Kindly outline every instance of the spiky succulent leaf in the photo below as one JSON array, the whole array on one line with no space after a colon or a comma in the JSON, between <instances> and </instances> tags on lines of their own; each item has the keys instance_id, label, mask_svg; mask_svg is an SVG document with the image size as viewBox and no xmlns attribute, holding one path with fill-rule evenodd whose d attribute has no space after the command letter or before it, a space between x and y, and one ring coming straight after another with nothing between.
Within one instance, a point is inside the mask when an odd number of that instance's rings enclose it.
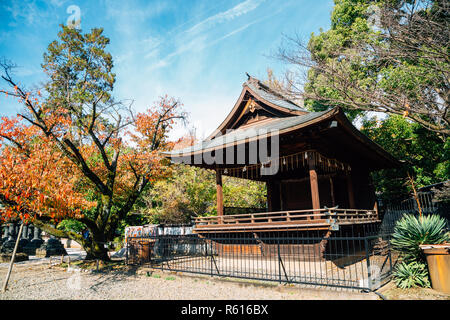
<instances>
[{"instance_id":1,"label":"spiky succulent leaf","mask_svg":"<svg viewBox=\"0 0 450 320\"><path fill-rule=\"evenodd\" d=\"M395 227L393 237L391 242L393 249L399 252L405 261L410 261L415 260L424 262L424 257L422 251L419 246L423 244L441 244L450 240L450 234L446 229L446 219L437 215L433 215L418 217L408 214L398 221Z\"/></svg>"},{"instance_id":2,"label":"spiky succulent leaf","mask_svg":"<svg viewBox=\"0 0 450 320\"><path fill-rule=\"evenodd\" d=\"M429 278L427 266L423 263L414 261L412 262L403 262L398 264L394 272L394 281L398 287L403 289L417 287L430 287L430 283Z\"/></svg>"}]
</instances>

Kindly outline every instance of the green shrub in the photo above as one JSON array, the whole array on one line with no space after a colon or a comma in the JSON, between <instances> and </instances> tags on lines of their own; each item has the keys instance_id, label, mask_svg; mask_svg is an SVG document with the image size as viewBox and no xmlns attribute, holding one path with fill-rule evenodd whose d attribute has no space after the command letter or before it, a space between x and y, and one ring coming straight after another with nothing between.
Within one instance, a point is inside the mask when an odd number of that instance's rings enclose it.
<instances>
[{"instance_id":1,"label":"green shrub","mask_svg":"<svg viewBox=\"0 0 450 320\"><path fill-rule=\"evenodd\" d=\"M124 246L123 241L123 239L120 235L119 237L115 237L113 241L114 248L117 252L118 251Z\"/></svg>"},{"instance_id":2,"label":"green shrub","mask_svg":"<svg viewBox=\"0 0 450 320\"><path fill-rule=\"evenodd\" d=\"M417 287L430 287L430 284L428 272L426 264L419 262L414 261L412 262L403 262L398 264L394 272L394 280L397 286L398 287L403 289Z\"/></svg>"},{"instance_id":3,"label":"green shrub","mask_svg":"<svg viewBox=\"0 0 450 320\"><path fill-rule=\"evenodd\" d=\"M422 251L419 246L423 244L440 244L450 240L450 236L449 232L446 232L446 219L436 215L424 216L416 218L414 215L408 214L398 221L394 229L394 233L391 242L393 249L399 252L403 260L407 262L414 261L425 263L425 259Z\"/></svg>"}]
</instances>

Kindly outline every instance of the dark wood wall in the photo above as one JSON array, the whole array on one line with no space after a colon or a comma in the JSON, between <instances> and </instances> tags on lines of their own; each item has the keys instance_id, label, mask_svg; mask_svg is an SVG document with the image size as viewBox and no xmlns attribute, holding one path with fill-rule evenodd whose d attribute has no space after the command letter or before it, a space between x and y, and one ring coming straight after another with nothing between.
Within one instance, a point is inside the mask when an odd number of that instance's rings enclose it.
<instances>
[{"instance_id":1,"label":"dark wood wall","mask_svg":"<svg viewBox=\"0 0 450 320\"><path fill-rule=\"evenodd\" d=\"M268 196L268 210L272 211L312 209L311 190L309 180L299 179L299 181L289 180L279 181L271 181L267 182ZM346 176L342 175L331 176L333 188L331 191L330 175L319 175L318 179L320 202L320 208L327 207L339 206L339 208L350 208L350 204L348 182ZM353 188L355 203L355 207L359 209L373 209L375 198L374 190L368 172L355 170L351 175L351 181L353 184Z\"/></svg>"}]
</instances>

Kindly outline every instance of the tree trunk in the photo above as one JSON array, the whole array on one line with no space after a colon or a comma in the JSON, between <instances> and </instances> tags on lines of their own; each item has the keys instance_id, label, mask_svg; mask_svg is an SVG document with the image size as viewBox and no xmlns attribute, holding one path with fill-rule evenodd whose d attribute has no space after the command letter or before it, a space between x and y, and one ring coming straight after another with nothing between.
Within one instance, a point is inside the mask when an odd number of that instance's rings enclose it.
<instances>
[{"instance_id":1,"label":"tree trunk","mask_svg":"<svg viewBox=\"0 0 450 320\"><path fill-rule=\"evenodd\" d=\"M103 241L100 242L96 241L92 241L89 243L85 243L87 244L83 247L87 254L85 260L95 260L110 261L107 248L105 248Z\"/></svg>"}]
</instances>

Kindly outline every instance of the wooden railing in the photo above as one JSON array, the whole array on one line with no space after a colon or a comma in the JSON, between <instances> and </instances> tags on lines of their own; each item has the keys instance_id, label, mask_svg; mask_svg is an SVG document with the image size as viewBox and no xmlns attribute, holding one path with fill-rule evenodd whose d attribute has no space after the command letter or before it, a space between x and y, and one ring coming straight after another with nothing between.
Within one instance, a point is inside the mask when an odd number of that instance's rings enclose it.
<instances>
[{"instance_id":1,"label":"wooden railing","mask_svg":"<svg viewBox=\"0 0 450 320\"><path fill-rule=\"evenodd\" d=\"M322 209L296 210L273 212L252 213L220 216L198 217L195 219L196 229L227 228L231 228L235 229L240 228L269 227L285 227L314 225L331 226L350 224L368 223L378 221L378 213L374 210L348 209L328 208Z\"/></svg>"},{"instance_id":2,"label":"wooden railing","mask_svg":"<svg viewBox=\"0 0 450 320\"><path fill-rule=\"evenodd\" d=\"M260 208L254 207L229 207L225 206L224 209L224 215L236 215L241 214L258 213L262 212L266 209L264 208L258 207Z\"/></svg>"}]
</instances>

